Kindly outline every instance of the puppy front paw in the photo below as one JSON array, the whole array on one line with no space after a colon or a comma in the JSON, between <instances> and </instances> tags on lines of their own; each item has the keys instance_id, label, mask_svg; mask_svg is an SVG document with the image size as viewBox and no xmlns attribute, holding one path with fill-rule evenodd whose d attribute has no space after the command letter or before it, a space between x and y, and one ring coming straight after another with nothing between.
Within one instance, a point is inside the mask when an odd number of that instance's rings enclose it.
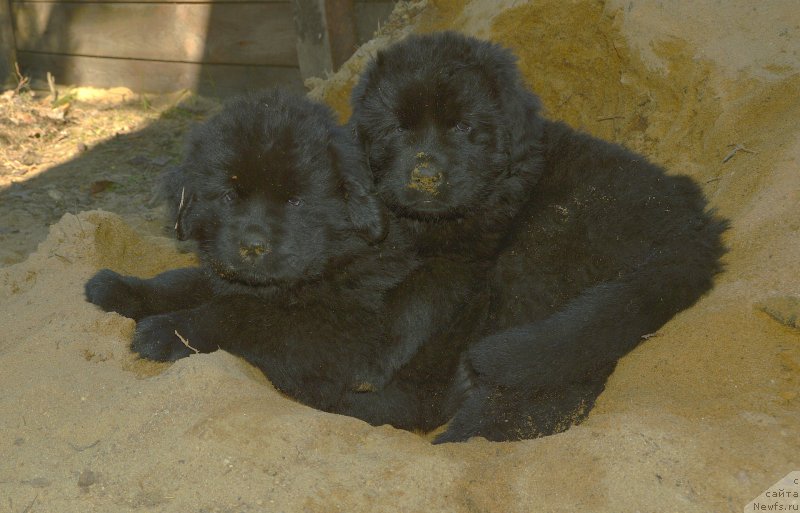
<instances>
[{"instance_id":1,"label":"puppy front paw","mask_svg":"<svg viewBox=\"0 0 800 513\"><path fill-rule=\"evenodd\" d=\"M134 278L121 275L109 269L102 269L85 283L85 296L88 301L100 307L105 311L118 313L126 317L137 319L143 315L143 307L141 299L130 283Z\"/></svg>"},{"instance_id":2,"label":"puppy front paw","mask_svg":"<svg viewBox=\"0 0 800 513\"><path fill-rule=\"evenodd\" d=\"M147 317L137 323L131 346L131 350L137 353L143 358L158 361L174 361L198 352L186 337L188 333L181 333L181 327L182 323L172 315L166 314Z\"/></svg>"}]
</instances>

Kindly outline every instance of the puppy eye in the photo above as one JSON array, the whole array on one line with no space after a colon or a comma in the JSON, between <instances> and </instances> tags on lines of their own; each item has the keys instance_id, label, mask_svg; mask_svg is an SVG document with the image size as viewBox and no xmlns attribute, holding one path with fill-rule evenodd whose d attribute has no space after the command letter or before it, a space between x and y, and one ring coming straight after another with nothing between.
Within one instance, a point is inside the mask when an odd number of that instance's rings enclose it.
<instances>
[{"instance_id":1,"label":"puppy eye","mask_svg":"<svg viewBox=\"0 0 800 513\"><path fill-rule=\"evenodd\" d=\"M294 206L300 206L303 202L301 198L293 197L294 198L289 198L287 201L288 204Z\"/></svg>"},{"instance_id":2,"label":"puppy eye","mask_svg":"<svg viewBox=\"0 0 800 513\"><path fill-rule=\"evenodd\" d=\"M237 198L238 197L235 191L231 190L229 190L223 194L222 198L225 202L230 203L234 202Z\"/></svg>"},{"instance_id":3,"label":"puppy eye","mask_svg":"<svg viewBox=\"0 0 800 513\"><path fill-rule=\"evenodd\" d=\"M468 123L464 121L458 121L454 127L457 131L467 133L471 131L472 130L472 126Z\"/></svg>"},{"instance_id":4,"label":"puppy eye","mask_svg":"<svg viewBox=\"0 0 800 513\"><path fill-rule=\"evenodd\" d=\"M396 128L396 132L401 133L402 133L406 132L407 128L401 125L397 125Z\"/></svg>"}]
</instances>

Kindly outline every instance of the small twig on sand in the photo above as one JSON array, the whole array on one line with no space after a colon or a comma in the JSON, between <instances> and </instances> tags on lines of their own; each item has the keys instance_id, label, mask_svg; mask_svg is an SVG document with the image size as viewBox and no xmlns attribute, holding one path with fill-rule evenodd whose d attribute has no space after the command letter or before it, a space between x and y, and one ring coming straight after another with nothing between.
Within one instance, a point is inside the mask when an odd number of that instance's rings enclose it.
<instances>
[{"instance_id":1,"label":"small twig on sand","mask_svg":"<svg viewBox=\"0 0 800 513\"><path fill-rule=\"evenodd\" d=\"M596 121L600 122L601 121L606 121L618 119L624 119L624 116L609 116L605 117L601 117L596 119Z\"/></svg>"},{"instance_id":2,"label":"small twig on sand","mask_svg":"<svg viewBox=\"0 0 800 513\"><path fill-rule=\"evenodd\" d=\"M182 336L175 329L174 333L181 341L186 347L192 350L196 353L199 353L200 351L189 344L188 340L186 339Z\"/></svg>"},{"instance_id":3,"label":"small twig on sand","mask_svg":"<svg viewBox=\"0 0 800 513\"><path fill-rule=\"evenodd\" d=\"M34 504L38 498L38 494L37 494L28 506L24 509L22 513L29 513Z\"/></svg>"},{"instance_id":4,"label":"small twig on sand","mask_svg":"<svg viewBox=\"0 0 800 513\"><path fill-rule=\"evenodd\" d=\"M47 75L47 80L50 91L52 96L51 105L55 105L58 100L58 92L56 89L54 76L48 70Z\"/></svg>"},{"instance_id":5,"label":"small twig on sand","mask_svg":"<svg viewBox=\"0 0 800 513\"><path fill-rule=\"evenodd\" d=\"M55 256L56 257L67 263L71 264L74 262L68 258L64 256L54 252L49 256L51 257Z\"/></svg>"},{"instance_id":6,"label":"small twig on sand","mask_svg":"<svg viewBox=\"0 0 800 513\"><path fill-rule=\"evenodd\" d=\"M19 66L18 62L15 62L15 71L17 76L18 84L15 89L15 94L18 95L23 87L27 87L31 79L22 75Z\"/></svg>"},{"instance_id":7,"label":"small twig on sand","mask_svg":"<svg viewBox=\"0 0 800 513\"><path fill-rule=\"evenodd\" d=\"M78 222L79 227L81 231L82 238L86 238L86 232L82 223L80 216L76 213L77 214L73 214L76 219ZM78 212L77 200L76 199L75 206L75 211Z\"/></svg>"},{"instance_id":8,"label":"small twig on sand","mask_svg":"<svg viewBox=\"0 0 800 513\"><path fill-rule=\"evenodd\" d=\"M70 442L68 442L71 448L78 452L82 452L93 447L94 447L100 443L99 439L94 442L88 445L84 446L77 446L77 445Z\"/></svg>"},{"instance_id":9,"label":"small twig on sand","mask_svg":"<svg viewBox=\"0 0 800 513\"><path fill-rule=\"evenodd\" d=\"M756 154L757 152L749 149L739 144L735 144L733 149L726 155L722 161L722 163L725 163L731 159L740 151L746 152L747 153Z\"/></svg>"}]
</instances>

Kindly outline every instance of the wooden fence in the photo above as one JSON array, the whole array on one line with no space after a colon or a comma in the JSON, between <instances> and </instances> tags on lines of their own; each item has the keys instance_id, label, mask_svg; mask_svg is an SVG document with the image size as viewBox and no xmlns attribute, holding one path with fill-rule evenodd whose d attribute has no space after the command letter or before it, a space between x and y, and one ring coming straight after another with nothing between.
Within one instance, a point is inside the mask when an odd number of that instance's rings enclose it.
<instances>
[{"instance_id":1,"label":"wooden fence","mask_svg":"<svg viewBox=\"0 0 800 513\"><path fill-rule=\"evenodd\" d=\"M8 1L8 9L0 8L0 30L6 34L3 18L13 27L12 43L0 39L0 49L10 44L25 74L41 81L49 70L58 83L107 87L122 85L142 92L164 92L187 88L210 94L220 94L277 84L301 87L303 75L318 74L333 61L322 59L323 68L305 65L308 60L308 33L302 41L295 27L313 27L312 39L326 44L313 47L316 52L330 51L330 42L324 36L326 22L335 12L321 12L340 8L341 0L183 0L179 3L154 0L0 0L0 4ZM349 6L356 42L368 39L380 20L387 16L393 5L392 1L350 0ZM295 23L297 13L306 15L305 23Z\"/></svg>"}]
</instances>

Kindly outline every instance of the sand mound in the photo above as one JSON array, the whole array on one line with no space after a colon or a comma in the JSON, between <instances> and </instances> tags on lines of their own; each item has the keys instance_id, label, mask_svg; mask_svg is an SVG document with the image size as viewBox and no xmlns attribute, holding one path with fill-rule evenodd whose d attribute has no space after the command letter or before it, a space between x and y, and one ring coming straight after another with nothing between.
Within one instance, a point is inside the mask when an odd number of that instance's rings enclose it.
<instances>
[{"instance_id":1,"label":"sand mound","mask_svg":"<svg viewBox=\"0 0 800 513\"><path fill-rule=\"evenodd\" d=\"M138 361L126 350L134 322L83 303L82 284L100 266L145 276L192 261L164 239L139 237L112 213L92 212L65 216L29 260L0 270L0 387L0 454L0 506L13 511L315 512L430 511L464 512L555 511L741 511L750 500L800 464L800 311L800 100L800 13L792 0L755 5L748 1L676 3L645 1L598 3L590 0L518 2L467 2L432 1L415 3L405 14L414 31L449 27L489 37L516 50L527 81L542 97L549 115L646 153L676 172L688 173L701 183L719 214L732 220L726 271L712 292L623 359L588 421L561 434L538 440L500 444L474 440L466 444L432 447L420 436L308 409L280 395L251 367L226 353L196 355L168 366ZM317 86L315 94L329 99L347 116L343 104L364 55L331 81ZM370 51L410 31L400 25Z\"/></svg>"}]
</instances>

